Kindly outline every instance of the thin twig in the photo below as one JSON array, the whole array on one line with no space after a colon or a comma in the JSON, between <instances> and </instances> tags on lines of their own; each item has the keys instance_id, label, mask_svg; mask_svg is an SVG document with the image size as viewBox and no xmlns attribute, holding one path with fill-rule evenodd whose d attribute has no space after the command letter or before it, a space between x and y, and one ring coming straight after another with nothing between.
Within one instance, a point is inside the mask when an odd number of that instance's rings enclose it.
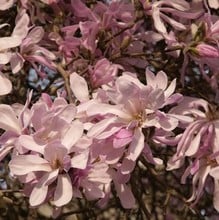
<instances>
[{"instance_id":1,"label":"thin twig","mask_svg":"<svg viewBox=\"0 0 219 220\"><path fill-rule=\"evenodd\" d=\"M70 86L69 77L69 73L65 70L64 69L62 65L61 64L57 64L56 67L59 73L60 73L64 80L64 84L68 95L69 101L71 103L73 103L72 92Z\"/></svg>"}]
</instances>

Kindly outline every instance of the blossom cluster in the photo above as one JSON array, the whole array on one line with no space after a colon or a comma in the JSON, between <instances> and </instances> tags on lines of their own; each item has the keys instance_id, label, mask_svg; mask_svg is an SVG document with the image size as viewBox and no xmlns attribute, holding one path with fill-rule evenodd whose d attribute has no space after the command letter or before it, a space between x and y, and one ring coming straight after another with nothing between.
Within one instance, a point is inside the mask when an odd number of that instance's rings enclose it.
<instances>
[{"instance_id":1,"label":"blossom cluster","mask_svg":"<svg viewBox=\"0 0 219 220\"><path fill-rule=\"evenodd\" d=\"M0 128L2 132L0 138L0 162L10 155L9 167L11 176L19 180L24 186L23 190L33 208L50 201L56 207L61 208L75 198L97 201L100 208L106 206L115 191L124 209L135 208L136 198L130 183L134 171L142 159L152 166L164 166L168 173L180 168L184 169L181 178L181 183L186 183L188 177L192 178L192 194L188 201L195 205L209 186L209 179L215 182L210 184L214 187L213 198L214 208L219 212L219 68L218 64L219 54L219 17L214 11L219 9L219 1L187 1L183 0L137 1L97 1L91 2L83 0L43 0L39 2L32 0L4 0L0 6L2 14L16 12L16 18L12 27L4 19L0 25L1 33L5 33L0 39L0 96L7 97L15 89L11 80L15 76L33 70L39 79L47 79L55 89L39 89L35 87L28 91L25 103L0 104ZM188 89L197 85L202 79L210 93L199 97L199 93ZM163 156L154 152L154 149L174 148L174 153L165 161ZM49 78L48 69L56 74L54 79ZM46 13L46 9L52 12Z\"/></svg>"}]
</instances>

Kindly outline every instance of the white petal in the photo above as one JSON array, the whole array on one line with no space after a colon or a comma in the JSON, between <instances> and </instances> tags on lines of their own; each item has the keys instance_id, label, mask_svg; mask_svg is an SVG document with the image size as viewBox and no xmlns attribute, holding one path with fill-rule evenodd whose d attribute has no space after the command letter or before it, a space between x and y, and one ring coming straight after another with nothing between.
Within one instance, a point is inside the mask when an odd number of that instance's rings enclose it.
<instances>
[{"instance_id":1,"label":"white petal","mask_svg":"<svg viewBox=\"0 0 219 220\"><path fill-rule=\"evenodd\" d=\"M48 186L43 186L39 187L34 187L34 188L31 193L29 200L30 205L34 207L35 206L37 206L43 203L45 200L47 196L48 188Z\"/></svg>"},{"instance_id":2,"label":"white petal","mask_svg":"<svg viewBox=\"0 0 219 220\"><path fill-rule=\"evenodd\" d=\"M59 175L58 178L57 186L54 195L54 205L58 206L59 207L64 205L71 201L73 194L72 184L71 181L70 177L66 174L62 174L64 175Z\"/></svg>"},{"instance_id":3,"label":"white petal","mask_svg":"<svg viewBox=\"0 0 219 220\"><path fill-rule=\"evenodd\" d=\"M71 147L79 140L83 133L83 124L78 120L76 120L72 122L71 126L67 131L64 136L62 140L62 144L70 151Z\"/></svg>"},{"instance_id":4,"label":"white petal","mask_svg":"<svg viewBox=\"0 0 219 220\"><path fill-rule=\"evenodd\" d=\"M135 161L138 158L142 151L144 147L144 136L141 130L141 129L137 128L139 129L136 129L134 133L133 140L130 145L129 148L129 152L127 156L127 160L128 159Z\"/></svg>"},{"instance_id":5,"label":"white petal","mask_svg":"<svg viewBox=\"0 0 219 220\"><path fill-rule=\"evenodd\" d=\"M218 180L219 180L219 166L216 167L211 169L211 171L209 173L212 177Z\"/></svg>"},{"instance_id":6,"label":"white petal","mask_svg":"<svg viewBox=\"0 0 219 220\"><path fill-rule=\"evenodd\" d=\"M15 114L15 113L11 107L9 105L1 104L0 107L0 128L1 128L7 131L8 130L13 131L19 134L21 132L21 128L19 124L18 119Z\"/></svg>"},{"instance_id":7,"label":"white petal","mask_svg":"<svg viewBox=\"0 0 219 220\"><path fill-rule=\"evenodd\" d=\"M89 137L95 137L105 130L109 125L116 122L117 118L115 117L110 117L112 118L107 118L99 122L92 127L91 128L88 132L87 135Z\"/></svg>"},{"instance_id":8,"label":"white petal","mask_svg":"<svg viewBox=\"0 0 219 220\"><path fill-rule=\"evenodd\" d=\"M82 152L76 155L75 154L71 160L71 167L77 168L80 169L84 169L86 168L89 154L89 151L86 151Z\"/></svg>"},{"instance_id":9,"label":"white petal","mask_svg":"<svg viewBox=\"0 0 219 220\"><path fill-rule=\"evenodd\" d=\"M18 155L20 156L16 156L10 161L9 165L11 172L15 175L23 175L27 174L31 172L38 171L51 171L51 168L47 161L40 157L36 155Z\"/></svg>"},{"instance_id":10,"label":"white petal","mask_svg":"<svg viewBox=\"0 0 219 220\"><path fill-rule=\"evenodd\" d=\"M168 82L168 80L167 76L163 71L159 71L156 76L156 81L158 88L163 89L161 90L165 90L167 86Z\"/></svg>"},{"instance_id":11,"label":"white petal","mask_svg":"<svg viewBox=\"0 0 219 220\"><path fill-rule=\"evenodd\" d=\"M45 174L39 181L35 186L32 191L30 197L29 201L31 206L37 206L41 204L45 201L46 197L47 197L48 187L52 182L54 182L57 177L58 173L58 169L51 172Z\"/></svg>"},{"instance_id":12,"label":"white petal","mask_svg":"<svg viewBox=\"0 0 219 220\"><path fill-rule=\"evenodd\" d=\"M89 100L89 95L88 86L86 80L82 77L77 74L78 73L75 73L75 72L70 75L70 84L72 91L77 99L81 102L84 102Z\"/></svg>"},{"instance_id":13,"label":"white petal","mask_svg":"<svg viewBox=\"0 0 219 220\"><path fill-rule=\"evenodd\" d=\"M12 88L12 84L10 80L7 78L1 73L0 74L0 96L3 95L5 95L11 92Z\"/></svg>"},{"instance_id":14,"label":"white petal","mask_svg":"<svg viewBox=\"0 0 219 220\"><path fill-rule=\"evenodd\" d=\"M135 203L135 199L131 190L126 184L121 184L115 183L116 190L120 199L122 206L126 209L130 209L134 207Z\"/></svg>"},{"instance_id":15,"label":"white petal","mask_svg":"<svg viewBox=\"0 0 219 220\"><path fill-rule=\"evenodd\" d=\"M43 154L44 152L45 145L41 145L37 143L36 142L32 136L26 135L21 135L18 140L21 145L25 148L29 150Z\"/></svg>"},{"instance_id":16,"label":"white petal","mask_svg":"<svg viewBox=\"0 0 219 220\"><path fill-rule=\"evenodd\" d=\"M201 138L200 131L191 142L190 145L185 153L186 156L192 156L197 152L200 145L200 142Z\"/></svg>"}]
</instances>

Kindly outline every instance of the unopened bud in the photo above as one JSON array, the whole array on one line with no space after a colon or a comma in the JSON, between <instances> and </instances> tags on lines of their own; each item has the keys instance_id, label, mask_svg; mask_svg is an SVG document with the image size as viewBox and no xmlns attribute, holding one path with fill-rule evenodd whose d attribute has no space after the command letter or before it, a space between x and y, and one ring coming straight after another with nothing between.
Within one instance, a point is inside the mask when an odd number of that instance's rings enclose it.
<instances>
[{"instance_id":1,"label":"unopened bud","mask_svg":"<svg viewBox=\"0 0 219 220\"><path fill-rule=\"evenodd\" d=\"M132 39L131 36L125 36L122 42L120 47L122 51L123 50L126 49L130 44Z\"/></svg>"}]
</instances>

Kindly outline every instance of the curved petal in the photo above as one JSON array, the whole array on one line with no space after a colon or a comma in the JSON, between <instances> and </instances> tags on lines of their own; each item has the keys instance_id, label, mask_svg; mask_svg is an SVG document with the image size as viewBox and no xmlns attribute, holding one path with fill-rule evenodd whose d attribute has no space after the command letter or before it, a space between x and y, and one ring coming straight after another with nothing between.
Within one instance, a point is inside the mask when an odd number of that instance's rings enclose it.
<instances>
[{"instance_id":1,"label":"curved petal","mask_svg":"<svg viewBox=\"0 0 219 220\"><path fill-rule=\"evenodd\" d=\"M76 120L72 122L71 126L67 131L64 136L62 140L62 144L70 151L71 147L79 140L83 133L83 124L78 120Z\"/></svg>"},{"instance_id":2,"label":"curved petal","mask_svg":"<svg viewBox=\"0 0 219 220\"><path fill-rule=\"evenodd\" d=\"M89 154L89 151L86 151L82 152L76 155L75 154L71 160L71 167L80 169L84 169L86 168Z\"/></svg>"},{"instance_id":3,"label":"curved petal","mask_svg":"<svg viewBox=\"0 0 219 220\"><path fill-rule=\"evenodd\" d=\"M37 143L36 142L32 136L26 135L21 135L18 140L21 145L25 148L29 150L43 154L44 152L45 145L41 145Z\"/></svg>"},{"instance_id":4,"label":"curved petal","mask_svg":"<svg viewBox=\"0 0 219 220\"><path fill-rule=\"evenodd\" d=\"M130 145L128 150L129 152L127 156L127 159L134 161L136 160L141 153L144 147L144 136L140 128L137 128L134 133L133 140Z\"/></svg>"},{"instance_id":5,"label":"curved petal","mask_svg":"<svg viewBox=\"0 0 219 220\"><path fill-rule=\"evenodd\" d=\"M70 84L72 91L77 99L81 102L88 101L89 99L89 94L88 87L87 83L84 78L80 76L76 73L75 72L70 75Z\"/></svg>"},{"instance_id":6,"label":"curved petal","mask_svg":"<svg viewBox=\"0 0 219 220\"><path fill-rule=\"evenodd\" d=\"M15 175L25 175L31 172L38 171L47 171L47 172L51 171L51 168L48 162L44 159L36 155L18 155L20 156L16 156L10 161L9 165L11 172Z\"/></svg>"},{"instance_id":7,"label":"curved petal","mask_svg":"<svg viewBox=\"0 0 219 220\"><path fill-rule=\"evenodd\" d=\"M7 78L1 73L0 74L0 96L3 95L5 95L11 92L12 88L12 84L10 80Z\"/></svg>"},{"instance_id":8,"label":"curved petal","mask_svg":"<svg viewBox=\"0 0 219 220\"><path fill-rule=\"evenodd\" d=\"M45 200L47 196L48 188L48 186L41 186L40 188L38 187L34 187L34 188L31 193L29 200L30 205L34 207L35 206L37 206L43 203Z\"/></svg>"},{"instance_id":9,"label":"curved petal","mask_svg":"<svg viewBox=\"0 0 219 220\"><path fill-rule=\"evenodd\" d=\"M29 29L28 26L30 20L28 15L29 14L25 13L18 19L20 20L17 20L17 22L12 34L13 37L17 37L21 39L21 40L26 37L27 34Z\"/></svg>"},{"instance_id":10,"label":"curved petal","mask_svg":"<svg viewBox=\"0 0 219 220\"><path fill-rule=\"evenodd\" d=\"M153 7L152 10L152 15L154 23L154 25L157 31L161 32L162 33L167 33L166 27L165 26L163 22L160 17L160 13L161 13L158 7Z\"/></svg>"},{"instance_id":11,"label":"curved petal","mask_svg":"<svg viewBox=\"0 0 219 220\"><path fill-rule=\"evenodd\" d=\"M6 10L13 6L14 2L14 0L1 0L0 9L1 10Z\"/></svg>"},{"instance_id":12,"label":"curved petal","mask_svg":"<svg viewBox=\"0 0 219 220\"><path fill-rule=\"evenodd\" d=\"M116 122L117 118L115 117L110 117L112 118L107 118L99 122L93 126L91 128L88 132L87 135L89 137L95 137L105 130L109 125Z\"/></svg>"},{"instance_id":13,"label":"curved petal","mask_svg":"<svg viewBox=\"0 0 219 220\"><path fill-rule=\"evenodd\" d=\"M45 200L47 196L48 191L48 187L57 177L58 173L58 169L57 169L53 171L45 174L39 181L35 186L32 191L30 196L29 201L31 206L37 206L43 203Z\"/></svg>"},{"instance_id":14,"label":"curved petal","mask_svg":"<svg viewBox=\"0 0 219 220\"><path fill-rule=\"evenodd\" d=\"M133 208L135 204L135 199L131 190L126 184L121 184L115 183L116 190L120 199L121 203L124 208L129 209Z\"/></svg>"},{"instance_id":15,"label":"curved petal","mask_svg":"<svg viewBox=\"0 0 219 220\"><path fill-rule=\"evenodd\" d=\"M69 175L65 174L61 175L59 175L58 178L57 186L54 195L54 205L58 206L59 207L64 205L71 201L73 194L72 184Z\"/></svg>"},{"instance_id":16,"label":"curved petal","mask_svg":"<svg viewBox=\"0 0 219 220\"><path fill-rule=\"evenodd\" d=\"M167 76L163 71L159 71L156 76L156 83L158 87L159 88L163 90L165 90L167 86L168 82L168 80Z\"/></svg>"},{"instance_id":17,"label":"curved petal","mask_svg":"<svg viewBox=\"0 0 219 220\"><path fill-rule=\"evenodd\" d=\"M19 124L18 119L15 114L15 113L12 108L8 105L4 104L1 104L0 107L0 128L6 130L6 131L9 130L13 131L19 134L21 132L21 128Z\"/></svg>"}]
</instances>

